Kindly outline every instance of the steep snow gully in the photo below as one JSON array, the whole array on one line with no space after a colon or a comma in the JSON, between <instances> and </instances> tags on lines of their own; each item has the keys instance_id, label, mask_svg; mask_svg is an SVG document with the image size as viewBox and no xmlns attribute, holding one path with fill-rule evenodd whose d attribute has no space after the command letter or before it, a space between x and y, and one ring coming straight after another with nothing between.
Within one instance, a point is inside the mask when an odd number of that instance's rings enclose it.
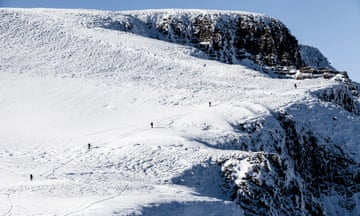
<instances>
[{"instance_id":1,"label":"steep snow gully","mask_svg":"<svg viewBox=\"0 0 360 216\"><path fill-rule=\"evenodd\" d=\"M268 16L244 12L193 10L155 10L114 12L87 10L16 9L0 9L0 215L250 215L360 215L360 113L358 84L353 82L345 72L336 71L316 48L300 45L283 23Z\"/></svg>"}]
</instances>

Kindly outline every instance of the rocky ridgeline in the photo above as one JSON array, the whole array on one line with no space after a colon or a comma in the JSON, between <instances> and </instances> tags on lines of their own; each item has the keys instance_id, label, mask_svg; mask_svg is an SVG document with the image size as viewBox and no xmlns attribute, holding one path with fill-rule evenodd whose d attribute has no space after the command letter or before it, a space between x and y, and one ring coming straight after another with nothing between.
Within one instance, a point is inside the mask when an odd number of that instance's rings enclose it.
<instances>
[{"instance_id":1,"label":"rocky ridgeline","mask_svg":"<svg viewBox=\"0 0 360 216\"><path fill-rule=\"evenodd\" d=\"M307 66L296 69L293 67L282 67L276 66L278 67L273 67L272 70L273 71L277 74L278 78L282 78L284 77L289 78L294 78L298 80L311 79L321 78L326 79L332 79L338 81L344 85L351 93L354 98L354 100L358 100L359 94L359 90L358 86L354 83L352 81L348 75L346 71L338 71L334 69L331 67L325 67Z\"/></svg>"},{"instance_id":2,"label":"rocky ridgeline","mask_svg":"<svg viewBox=\"0 0 360 216\"><path fill-rule=\"evenodd\" d=\"M315 78L319 78L330 79L335 77L338 76L341 78L345 79L349 79L347 72L343 71L338 71L334 69L331 69L327 67L318 68L310 66L300 68L297 72L296 77L298 79Z\"/></svg>"},{"instance_id":3,"label":"rocky ridgeline","mask_svg":"<svg viewBox=\"0 0 360 216\"><path fill-rule=\"evenodd\" d=\"M351 92L353 96L353 100L358 100L358 88L351 80L348 76L347 72L338 71L332 67L330 63L324 55L317 49L313 47L304 45L299 45L297 39L291 34L289 30L284 24L277 20L267 16L258 14L238 12L218 11L180 10L159 10L155 11L139 11L128 14L113 14L107 17L99 17L88 27L98 27L129 32L144 36L191 46L203 52L195 55L231 64L239 64L237 63L249 64L264 72L274 74L279 78L309 79L320 78L337 80L343 83Z\"/></svg>"},{"instance_id":4,"label":"rocky ridgeline","mask_svg":"<svg viewBox=\"0 0 360 216\"><path fill-rule=\"evenodd\" d=\"M262 67L265 71L270 70L276 73L279 78L284 77L290 77L298 79L303 79L322 78L329 79L340 75L344 78L349 80L347 73L338 71L332 67L326 57L317 49L313 47L304 45L299 45L297 40L283 23L276 19L264 15L249 13L222 11L175 10L159 10L157 11L140 11L129 14L114 15L97 19L92 25L99 27L130 32L148 37L155 38L175 43L182 44L194 47L203 52L207 58L231 64L245 63L248 60Z\"/></svg>"},{"instance_id":5,"label":"rocky ridgeline","mask_svg":"<svg viewBox=\"0 0 360 216\"><path fill-rule=\"evenodd\" d=\"M126 17L127 21L111 17L103 18L96 22L97 26L131 32L176 43L189 45L199 49L206 53L210 59L212 59L231 64L235 64L240 62L245 59L249 59L260 65L273 66L294 66L299 69L303 64L301 58L297 39L291 35L290 31L284 24L277 20L266 16L257 14L236 12L202 11L191 11L172 10L166 11L136 12Z\"/></svg>"},{"instance_id":6,"label":"rocky ridgeline","mask_svg":"<svg viewBox=\"0 0 360 216\"><path fill-rule=\"evenodd\" d=\"M308 79L320 78L329 79L337 78L338 79L347 80L351 81L346 71L338 71L335 69L328 67L305 66L298 68L297 68L293 66L273 66L269 67L267 66L264 68L269 69L279 76L278 77L278 78L282 78L284 77L289 78L294 78L299 80Z\"/></svg>"},{"instance_id":7,"label":"rocky ridgeline","mask_svg":"<svg viewBox=\"0 0 360 216\"><path fill-rule=\"evenodd\" d=\"M235 64L247 59L264 68L269 69L282 77L281 75L298 79L308 79L319 78L330 79L339 77L347 82L350 88L357 90L348 77L347 72L339 71L332 67L330 63L324 55L316 48L304 45L299 45L297 40L286 26L278 20L267 16L247 13L214 12L202 13L179 13L169 14L165 13L159 18L147 23L148 28L159 33L157 38L176 43L190 45L199 49L208 55L208 58L231 64Z\"/></svg>"},{"instance_id":8,"label":"rocky ridgeline","mask_svg":"<svg viewBox=\"0 0 360 216\"><path fill-rule=\"evenodd\" d=\"M200 14L194 15L189 19L179 19L175 16L169 15L158 22L155 26L164 36L164 38L172 42L178 42L186 44L191 44L208 54L210 58L227 63L233 64L245 59L250 59L258 64L271 66L278 65L293 65L298 67L302 64L296 38L291 35L289 30L278 20L264 16L249 14L233 14L210 13L206 14Z\"/></svg>"}]
</instances>

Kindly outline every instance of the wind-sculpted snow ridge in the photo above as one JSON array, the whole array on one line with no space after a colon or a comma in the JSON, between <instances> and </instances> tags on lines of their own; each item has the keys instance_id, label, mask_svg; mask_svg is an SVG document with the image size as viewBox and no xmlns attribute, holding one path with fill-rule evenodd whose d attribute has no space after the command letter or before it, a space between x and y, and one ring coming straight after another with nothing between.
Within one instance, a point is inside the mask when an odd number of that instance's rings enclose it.
<instances>
[{"instance_id":1,"label":"wind-sculpted snow ridge","mask_svg":"<svg viewBox=\"0 0 360 216\"><path fill-rule=\"evenodd\" d=\"M241 12L194 10L157 10L114 12L81 10L25 9L0 9L0 215L250 215L339 215L354 216L360 214L360 149L359 84L351 82L342 72L323 79L307 79L309 69L299 69L304 79L280 79L275 79L253 65L269 62L266 55L256 57L249 51L244 52L248 60L236 59L236 49L227 49L236 38L231 25L243 22L243 27L258 30L271 28L265 31L277 38L288 30L273 30L284 26L279 21L263 15ZM213 33L217 30L230 35L218 41L229 43L221 50L215 50L216 39ZM248 38L250 44L263 38L255 36ZM270 53L291 52L291 48L282 51L270 49ZM296 64L298 59L289 54L286 58ZM231 52L235 55L232 64L227 60ZM209 59L208 54L217 54ZM246 39L248 33L241 32Z\"/></svg>"}]
</instances>

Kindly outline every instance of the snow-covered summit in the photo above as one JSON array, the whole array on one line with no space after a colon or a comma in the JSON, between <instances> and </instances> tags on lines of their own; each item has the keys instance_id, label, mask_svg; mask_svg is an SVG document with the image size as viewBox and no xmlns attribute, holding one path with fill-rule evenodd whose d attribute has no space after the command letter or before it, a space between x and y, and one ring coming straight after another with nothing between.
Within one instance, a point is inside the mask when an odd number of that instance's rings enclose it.
<instances>
[{"instance_id":1,"label":"snow-covered summit","mask_svg":"<svg viewBox=\"0 0 360 216\"><path fill-rule=\"evenodd\" d=\"M278 79L249 67L251 60L258 64L271 58L272 54L287 53L284 58L296 62L298 50L291 55L291 48L277 49L269 45L269 58L264 52L258 56L251 53L259 48L257 42L271 38L261 35L250 37L251 33L263 30L271 35L292 37L283 29L274 31L283 25L278 21L262 15L248 13L188 10L135 11L117 12L86 10L14 9L0 9L0 214L7 215L359 215L360 179L359 169L360 111L357 87L353 89L339 76L332 79ZM228 54L245 55L245 59L228 64L221 60L229 58ZM233 44L249 46L249 50L237 51ZM217 41L215 32L228 35ZM216 50L214 46L222 42L222 49Z\"/></svg>"}]
</instances>

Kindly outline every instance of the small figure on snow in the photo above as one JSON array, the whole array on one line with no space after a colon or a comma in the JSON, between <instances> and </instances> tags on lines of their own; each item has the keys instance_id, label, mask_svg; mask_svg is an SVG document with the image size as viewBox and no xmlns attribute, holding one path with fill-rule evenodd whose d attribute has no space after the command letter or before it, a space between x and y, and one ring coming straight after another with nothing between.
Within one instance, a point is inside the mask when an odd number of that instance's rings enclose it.
<instances>
[{"instance_id":1,"label":"small figure on snow","mask_svg":"<svg viewBox=\"0 0 360 216\"><path fill-rule=\"evenodd\" d=\"M30 181L34 180L33 179L33 175L31 173L30 175Z\"/></svg>"},{"instance_id":2,"label":"small figure on snow","mask_svg":"<svg viewBox=\"0 0 360 216\"><path fill-rule=\"evenodd\" d=\"M294 86L295 90L297 88L297 84L295 82Z\"/></svg>"},{"instance_id":3,"label":"small figure on snow","mask_svg":"<svg viewBox=\"0 0 360 216\"><path fill-rule=\"evenodd\" d=\"M209 102L209 106L210 108L212 104L210 100Z\"/></svg>"},{"instance_id":4,"label":"small figure on snow","mask_svg":"<svg viewBox=\"0 0 360 216\"><path fill-rule=\"evenodd\" d=\"M91 148L91 144L89 142L88 144L88 150L92 149Z\"/></svg>"},{"instance_id":5,"label":"small figure on snow","mask_svg":"<svg viewBox=\"0 0 360 216\"><path fill-rule=\"evenodd\" d=\"M152 128L153 128L154 125L153 122L150 122L151 129Z\"/></svg>"}]
</instances>

